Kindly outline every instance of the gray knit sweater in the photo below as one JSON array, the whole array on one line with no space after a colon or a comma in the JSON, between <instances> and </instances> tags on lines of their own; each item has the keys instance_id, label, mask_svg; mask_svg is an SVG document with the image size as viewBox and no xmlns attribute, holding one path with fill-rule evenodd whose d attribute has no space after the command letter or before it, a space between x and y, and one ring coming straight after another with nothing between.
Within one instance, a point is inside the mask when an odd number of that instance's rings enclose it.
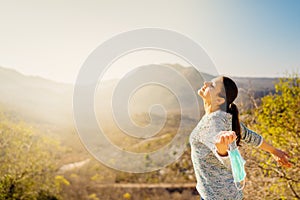
<instances>
[{"instance_id":1,"label":"gray knit sweater","mask_svg":"<svg viewBox=\"0 0 300 200\"><path fill-rule=\"evenodd\" d=\"M227 200L231 199L238 200L243 198L243 193L236 188L233 177L230 164L230 159L228 157L222 157L218 155L215 145L215 137L222 131L231 130L232 118L231 114L219 110L212 113L204 115L196 127L195 127L190 136L191 156L197 181L197 185L196 187L202 198L206 200ZM259 147L263 141L262 136L246 128L244 124L241 123L241 140L256 147Z\"/></svg>"}]
</instances>

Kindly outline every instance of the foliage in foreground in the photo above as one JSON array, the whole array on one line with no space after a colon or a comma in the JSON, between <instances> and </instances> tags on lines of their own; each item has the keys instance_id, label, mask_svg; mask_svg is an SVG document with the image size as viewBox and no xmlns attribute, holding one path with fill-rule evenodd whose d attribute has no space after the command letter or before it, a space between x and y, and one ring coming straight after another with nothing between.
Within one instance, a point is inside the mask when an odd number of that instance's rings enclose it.
<instances>
[{"instance_id":1,"label":"foliage in foreground","mask_svg":"<svg viewBox=\"0 0 300 200\"><path fill-rule=\"evenodd\" d=\"M258 166L265 179L257 182L258 185L263 184L264 180L268 180L268 184L263 186L268 193L266 196L269 199L276 199L280 198L285 199L292 199L290 198L299 199L300 197L300 175L299 171L300 149L299 143L300 139L300 79L298 75L293 75L292 77L280 79L279 83L275 84L276 94L266 96L262 99L262 103L254 112L254 117L252 121L251 128L261 134L267 142L268 141L278 148L287 151L291 157L291 162L294 164L292 168L288 169L278 166L272 158L268 154L261 151L254 150L253 155L259 164Z\"/></svg>"},{"instance_id":2,"label":"foliage in foreground","mask_svg":"<svg viewBox=\"0 0 300 200\"><path fill-rule=\"evenodd\" d=\"M59 180L55 180L55 173L57 169L57 164L56 164L58 144L48 138L43 137L34 133L34 131L26 125L20 122L14 122L2 114L4 113L0 113L0 147L1 151L0 162L0 199L58 199L59 185Z\"/></svg>"}]
</instances>

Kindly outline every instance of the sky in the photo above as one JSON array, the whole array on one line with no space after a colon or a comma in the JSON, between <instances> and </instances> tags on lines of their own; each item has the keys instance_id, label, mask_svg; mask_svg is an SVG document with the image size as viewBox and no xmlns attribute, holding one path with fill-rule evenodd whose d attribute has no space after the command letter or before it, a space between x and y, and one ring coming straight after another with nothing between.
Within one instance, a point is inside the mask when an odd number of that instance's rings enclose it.
<instances>
[{"instance_id":1,"label":"sky","mask_svg":"<svg viewBox=\"0 0 300 200\"><path fill-rule=\"evenodd\" d=\"M232 0L225 1L221 0L174 0L170 1L154 0L149 1L143 0L131 0L125 1L109 0L87 1L38 0L18 1L12 0L8 1L0 0L0 66L16 70L27 75L34 75L61 82L74 83L81 67L92 51L104 42L117 34L136 29L148 27L153 27L172 30L187 36L200 45L214 62L219 73L231 76L254 77L276 77L283 76L287 72L294 72L300 69L300 0L250 0L246 1ZM126 62L121 61L115 63L125 63L129 66L149 64L153 62L160 63L172 62L186 65L185 61L176 56L160 52L144 52L133 53L127 58L123 58ZM117 66L106 77L107 79L117 77L123 73Z\"/></svg>"}]
</instances>

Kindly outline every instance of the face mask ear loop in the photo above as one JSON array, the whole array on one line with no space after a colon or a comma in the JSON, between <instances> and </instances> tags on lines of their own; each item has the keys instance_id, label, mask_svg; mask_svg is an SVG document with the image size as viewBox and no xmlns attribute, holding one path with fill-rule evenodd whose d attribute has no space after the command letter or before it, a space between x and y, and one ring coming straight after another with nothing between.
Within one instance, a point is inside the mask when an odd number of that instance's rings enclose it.
<instances>
[{"instance_id":1,"label":"face mask ear loop","mask_svg":"<svg viewBox=\"0 0 300 200\"><path fill-rule=\"evenodd\" d=\"M239 187L237 183L238 183L238 182L235 182L234 182L237 189L238 190L243 190L244 186L245 188L246 179L244 179L244 180L240 182L239 183Z\"/></svg>"}]
</instances>

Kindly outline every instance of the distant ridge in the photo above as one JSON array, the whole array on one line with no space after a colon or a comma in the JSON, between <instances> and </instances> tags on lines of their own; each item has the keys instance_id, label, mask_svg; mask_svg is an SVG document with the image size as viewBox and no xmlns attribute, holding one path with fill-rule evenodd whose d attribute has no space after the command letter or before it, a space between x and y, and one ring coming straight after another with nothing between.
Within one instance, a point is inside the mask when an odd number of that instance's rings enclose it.
<instances>
[{"instance_id":1,"label":"distant ridge","mask_svg":"<svg viewBox=\"0 0 300 200\"><path fill-rule=\"evenodd\" d=\"M15 70L0 67L0 104L7 109L17 112L25 121L49 123L60 125L65 124L70 124L72 111L71 108L73 87L67 84L59 83L36 76L27 76L22 74Z\"/></svg>"},{"instance_id":2,"label":"distant ridge","mask_svg":"<svg viewBox=\"0 0 300 200\"><path fill-rule=\"evenodd\" d=\"M10 110L14 110L21 116L28 121L40 123L48 123L60 126L69 126L73 124L72 105L73 86L70 84L60 83L36 76L27 76L22 74L15 70L0 67L0 106ZM274 92L274 83L279 79L275 78L260 78L232 77L236 82L239 88L242 88L239 99L245 104L242 106L249 106L249 98L248 101L246 92L252 92L256 98ZM213 76L203 73L201 74L192 67L183 67L179 64L173 65L168 65L174 68L184 75L196 92L202 85L203 79L210 80ZM139 94L141 95L136 98L137 102L142 102L139 100L144 100L146 107L142 104L135 106L136 112L144 109L148 109L147 105L153 100L162 100L172 108L174 99L173 97L168 97L164 98L165 92L161 91L158 95L150 86ZM109 81L105 81L101 84L104 92L111 92L112 88L117 82L117 80L113 80ZM186 96L186 100L188 101L190 97ZM185 95L185 90L180 95ZM150 98L148 94L152 94Z\"/></svg>"}]
</instances>

